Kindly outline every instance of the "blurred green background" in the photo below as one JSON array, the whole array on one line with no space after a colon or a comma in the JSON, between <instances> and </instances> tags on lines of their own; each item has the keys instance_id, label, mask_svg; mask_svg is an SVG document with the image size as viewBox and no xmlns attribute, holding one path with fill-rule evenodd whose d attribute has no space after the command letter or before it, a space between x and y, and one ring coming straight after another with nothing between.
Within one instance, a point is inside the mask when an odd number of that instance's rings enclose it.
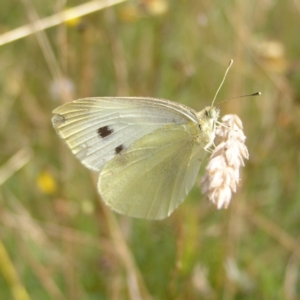
<instances>
[{"instance_id":1,"label":"blurred green background","mask_svg":"<svg viewBox=\"0 0 300 300\"><path fill-rule=\"evenodd\" d=\"M300 2L296 0L175 1L157 0L123 1L115 6L111 1L55 0L0 1L0 186L0 299L82 299L86 300L103 299L300 299L300 93ZM201 176L183 204L168 218L162 221L137 220L111 212L100 200L95 185L97 174L92 174L79 163L55 133L50 122L52 110L63 103L77 98L93 96L148 96L164 98L183 103L199 111L210 104L231 58L234 63L216 101L261 90L262 97L230 100L221 104L221 114L237 113L243 121L250 157L242 171L241 184L228 209L217 211L202 197L199 185ZM14 29L26 25L29 32L41 25L29 25L33 22L53 15L60 20L56 26L16 40ZM95 8L92 13L65 21L59 19L65 10L72 8L83 14L82 3L91 4L102 3L104 9Z\"/></svg>"}]
</instances>

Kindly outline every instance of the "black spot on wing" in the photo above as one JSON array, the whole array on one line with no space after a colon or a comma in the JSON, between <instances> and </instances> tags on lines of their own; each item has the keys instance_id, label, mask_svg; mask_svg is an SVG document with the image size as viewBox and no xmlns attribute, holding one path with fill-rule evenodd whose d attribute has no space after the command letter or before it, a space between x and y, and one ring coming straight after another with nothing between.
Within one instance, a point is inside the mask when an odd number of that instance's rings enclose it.
<instances>
[{"instance_id":1,"label":"black spot on wing","mask_svg":"<svg viewBox=\"0 0 300 300\"><path fill-rule=\"evenodd\" d=\"M99 136L102 136L100 137L104 138L108 136L113 133L113 129L108 126L104 126L100 128L99 128L97 132L98 132Z\"/></svg>"},{"instance_id":2,"label":"black spot on wing","mask_svg":"<svg viewBox=\"0 0 300 300\"><path fill-rule=\"evenodd\" d=\"M119 145L119 146L115 148L115 153L118 154L124 149L124 146L123 145Z\"/></svg>"}]
</instances>

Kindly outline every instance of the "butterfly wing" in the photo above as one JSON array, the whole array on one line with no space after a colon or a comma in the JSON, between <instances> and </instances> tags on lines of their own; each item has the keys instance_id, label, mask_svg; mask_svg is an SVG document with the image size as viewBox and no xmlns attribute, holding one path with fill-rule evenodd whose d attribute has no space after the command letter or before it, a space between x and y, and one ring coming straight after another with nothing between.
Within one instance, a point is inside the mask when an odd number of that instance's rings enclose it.
<instances>
[{"instance_id":1,"label":"butterfly wing","mask_svg":"<svg viewBox=\"0 0 300 300\"><path fill-rule=\"evenodd\" d=\"M154 131L133 143L124 153L121 153L108 162L100 173L98 184L98 189L103 200L115 211L134 217L150 219L161 219L169 216L178 205L183 201L195 182L202 160L206 153L201 145L197 141L197 136L199 133L199 127L190 121L188 124L174 125L167 125Z\"/></svg>"},{"instance_id":2,"label":"butterfly wing","mask_svg":"<svg viewBox=\"0 0 300 300\"><path fill-rule=\"evenodd\" d=\"M76 100L59 107L53 111L54 115L52 119L53 126L58 134L66 143L76 157L88 168L95 171L99 171L104 167L106 163L125 150L136 141L161 127L167 124L184 124L190 121L196 123L195 118L195 112L189 108L166 100L150 98L119 98L105 97L103 98L89 98Z\"/></svg>"}]
</instances>

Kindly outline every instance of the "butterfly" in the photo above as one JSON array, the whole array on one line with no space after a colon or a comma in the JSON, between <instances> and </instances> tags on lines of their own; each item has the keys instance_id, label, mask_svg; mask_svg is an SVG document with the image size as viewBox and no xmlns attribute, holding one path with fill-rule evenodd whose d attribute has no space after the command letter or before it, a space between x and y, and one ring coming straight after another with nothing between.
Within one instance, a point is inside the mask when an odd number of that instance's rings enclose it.
<instances>
[{"instance_id":1,"label":"butterfly","mask_svg":"<svg viewBox=\"0 0 300 300\"><path fill-rule=\"evenodd\" d=\"M118 97L96 97L76 100L58 107L53 111L52 124L57 133L65 142L75 156L89 169L98 173L99 177L97 185L98 191L104 202L116 212L134 217L148 219L162 219L167 217L182 203L194 184L202 162L214 142L216 126L219 115L219 109L211 105L198 112L184 105L167 100L154 98ZM232 61L225 74L223 81L232 63Z\"/></svg>"},{"instance_id":2,"label":"butterfly","mask_svg":"<svg viewBox=\"0 0 300 300\"><path fill-rule=\"evenodd\" d=\"M161 219L168 216L182 203L194 184L200 167L209 147L213 145L216 124L219 114L218 108L208 107L198 112L186 106L166 100L153 98L122 98L104 97L79 99L61 106L53 111L52 124L57 133L65 142L75 156L89 169L99 173L98 190L104 202L117 212L133 217L149 219Z\"/></svg>"}]
</instances>

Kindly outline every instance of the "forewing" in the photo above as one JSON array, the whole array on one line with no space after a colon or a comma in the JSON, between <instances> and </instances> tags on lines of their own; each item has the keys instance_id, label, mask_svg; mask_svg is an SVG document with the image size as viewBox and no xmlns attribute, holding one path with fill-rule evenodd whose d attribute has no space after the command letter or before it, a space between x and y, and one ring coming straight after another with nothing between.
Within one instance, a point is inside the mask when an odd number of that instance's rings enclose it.
<instances>
[{"instance_id":1,"label":"forewing","mask_svg":"<svg viewBox=\"0 0 300 300\"><path fill-rule=\"evenodd\" d=\"M203 149L203 145L197 144L196 138L199 133L198 126L190 122L189 124L173 126L173 125L163 127L156 130L137 141L125 152L117 156L106 164L104 168L100 173L98 184L99 192L105 202L115 211L134 217L150 219L161 219L169 216L178 205L183 202L186 196L193 186L199 170L202 160L206 153Z\"/></svg>"},{"instance_id":2,"label":"forewing","mask_svg":"<svg viewBox=\"0 0 300 300\"><path fill-rule=\"evenodd\" d=\"M108 161L127 149L134 143L146 135L167 124L184 124L188 122L195 122L195 112L187 107L164 100L151 98L109 98L89 98L76 100L61 106L53 111L54 115L52 119L53 126L58 134L66 143L76 157L87 167L95 171L100 171Z\"/></svg>"}]
</instances>

